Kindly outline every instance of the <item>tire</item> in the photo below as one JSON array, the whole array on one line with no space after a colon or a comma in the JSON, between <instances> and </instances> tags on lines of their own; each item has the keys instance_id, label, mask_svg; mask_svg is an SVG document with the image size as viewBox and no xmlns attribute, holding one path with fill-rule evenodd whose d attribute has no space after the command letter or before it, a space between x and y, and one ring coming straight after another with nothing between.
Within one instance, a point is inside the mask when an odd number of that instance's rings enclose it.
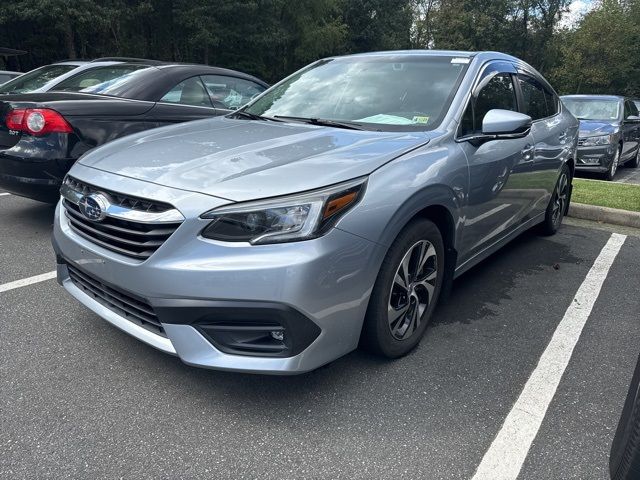
<instances>
[{"instance_id":1,"label":"tire","mask_svg":"<svg viewBox=\"0 0 640 480\"><path fill-rule=\"evenodd\" d=\"M640 359L639 357L631 384L627 396L625 403L612 445L609 464L611 480L632 480L640 478Z\"/></svg>"},{"instance_id":2,"label":"tire","mask_svg":"<svg viewBox=\"0 0 640 480\"><path fill-rule=\"evenodd\" d=\"M627 166L630 168L637 168L640 164L640 144L639 146L636 155L634 159L627 162Z\"/></svg>"},{"instance_id":3,"label":"tire","mask_svg":"<svg viewBox=\"0 0 640 480\"><path fill-rule=\"evenodd\" d=\"M383 261L370 298L361 336L361 346L370 351L389 358L396 358L406 355L419 343L436 306L442 286L445 272L445 251L441 232L434 223L426 219L415 219L403 229L389 249Z\"/></svg>"},{"instance_id":4,"label":"tire","mask_svg":"<svg viewBox=\"0 0 640 480\"><path fill-rule=\"evenodd\" d=\"M603 178L608 181L612 181L614 178L618 168L621 154L622 150L622 145L620 145L613 158L610 166L608 171L603 175Z\"/></svg>"},{"instance_id":5,"label":"tire","mask_svg":"<svg viewBox=\"0 0 640 480\"><path fill-rule=\"evenodd\" d=\"M570 202L571 188L572 179L569 167L565 164L563 164L555 187L545 213L545 218L541 225L543 234L549 236L555 234L561 226L563 217L567 214Z\"/></svg>"}]
</instances>

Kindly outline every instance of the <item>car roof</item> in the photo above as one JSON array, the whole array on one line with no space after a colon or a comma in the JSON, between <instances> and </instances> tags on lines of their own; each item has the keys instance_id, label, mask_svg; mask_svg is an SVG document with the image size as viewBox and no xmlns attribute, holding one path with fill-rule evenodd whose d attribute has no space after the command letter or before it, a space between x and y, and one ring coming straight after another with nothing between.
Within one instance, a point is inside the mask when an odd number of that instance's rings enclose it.
<instances>
[{"instance_id":1,"label":"car roof","mask_svg":"<svg viewBox=\"0 0 640 480\"><path fill-rule=\"evenodd\" d=\"M594 99L598 99L619 100L623 100L625 97L617 95L592 94L572 94L570 95L562 95L561 98L573 98Z\"/></svg>"}]
</instances>

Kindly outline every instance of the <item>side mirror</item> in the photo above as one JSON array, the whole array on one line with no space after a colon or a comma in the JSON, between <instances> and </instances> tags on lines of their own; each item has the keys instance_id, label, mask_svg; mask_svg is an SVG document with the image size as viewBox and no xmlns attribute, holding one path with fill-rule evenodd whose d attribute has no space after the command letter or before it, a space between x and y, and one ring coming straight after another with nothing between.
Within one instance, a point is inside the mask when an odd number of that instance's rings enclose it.
<instances>
[{"instance_id":1,"label":"side mirror","mask_svg":"<svg viewBox=\"0 0 640 480\"><path fill-rule=\"evenodd\" d=\"M630 115L626 118L626 121L633 123L637 123L640 122L640 116Z\"/></svg>"},{"instance_id":2,"label":"side mirror","mask_svg":"<svg viewBox=\"0 0 640 480\"><path fill-rule=\"evenodd\" d=\"M519 112L497 109L491 109L484 117L482 123L482 134L485 135L508 138L516 138L526 136L531 128L532 122L532 117Z\"/></svg>"}]
</instances>

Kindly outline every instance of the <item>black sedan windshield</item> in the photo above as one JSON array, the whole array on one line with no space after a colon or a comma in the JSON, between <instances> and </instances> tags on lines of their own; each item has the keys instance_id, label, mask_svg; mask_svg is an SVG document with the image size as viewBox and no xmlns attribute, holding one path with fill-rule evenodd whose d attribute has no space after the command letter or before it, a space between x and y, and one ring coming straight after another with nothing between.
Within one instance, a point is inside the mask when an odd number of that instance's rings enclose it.
<instances>
[{"instance_id":1,"label":"black sedan windshield","mask_svg":"<svg viewBox=\"0 0 640 480\"><path fill-rule=\"evenodd\" d=\"M581 98L562 97L562 101L567 108L576 118L583 120L615 121L619 119L620 115L620 101L613 99Z\"/></svg>"},{"instance_id":2,"label":"black sedan windshield","mask_svg":"<svg viewBox=\"0 0 640 480\"><path fill-rule=\"evenodd\" d=\"M147 71L153 68L147 65L131 64L115 64L117 65L105 66L91 69L70 78L62 82L55 86L54 90L58 91L92 93L117 96L123 96L123 94L131 83L135 83L140 76L145 75Z\"/></svg>"},{"instance_id":3,"label":"black sedan windshield","mask_svg":"<svg viewBox=\"0 0 640 480\"><path fill-rule=\"evenodd\" d=\"M349 122L374 129L431 129L438 125L445 113L470 60L439 56L399 55L372 55L323 60L297 73L276 86L245 109L250 114L274 118L329 120L340 122Z\"/></svg>"}]
</instances>

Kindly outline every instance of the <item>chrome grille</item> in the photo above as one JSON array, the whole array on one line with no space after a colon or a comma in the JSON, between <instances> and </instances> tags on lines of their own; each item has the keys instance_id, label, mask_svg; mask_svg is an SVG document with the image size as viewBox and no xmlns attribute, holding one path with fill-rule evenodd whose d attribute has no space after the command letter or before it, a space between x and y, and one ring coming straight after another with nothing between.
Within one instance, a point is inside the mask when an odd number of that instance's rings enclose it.
<instances>
[{"instance_id":1,"label":"chrome grille","mask_svg":"<svg viewBox=\"0 0 640 480\"><path fill-rule=\"evenodd\" d=\"M73 283L85 293L104 306L120 316L155 333L166 337L164 330L153 309L147 302L140 298L131 295L120 290L106 285L83 271L67 263L69 276Z\"/></svg>"},{"instance_id":2,"label":"chrome grille","mask_svg":"<svg viewBox=\"0 0 640 480\"><path fill-rule=\"evenodd\" d=\"M169 238L182 222L182 215L170 205L138 198L99 188L79 181L71 177L67 177L61 190L65 215L73 232L102 247L130 257L143 260L148 258ZM78 202L82 197L96 193L106 197L110 204L106 217L99 221L90 220L81 212Z\"/></svg>"}]
</instances>

